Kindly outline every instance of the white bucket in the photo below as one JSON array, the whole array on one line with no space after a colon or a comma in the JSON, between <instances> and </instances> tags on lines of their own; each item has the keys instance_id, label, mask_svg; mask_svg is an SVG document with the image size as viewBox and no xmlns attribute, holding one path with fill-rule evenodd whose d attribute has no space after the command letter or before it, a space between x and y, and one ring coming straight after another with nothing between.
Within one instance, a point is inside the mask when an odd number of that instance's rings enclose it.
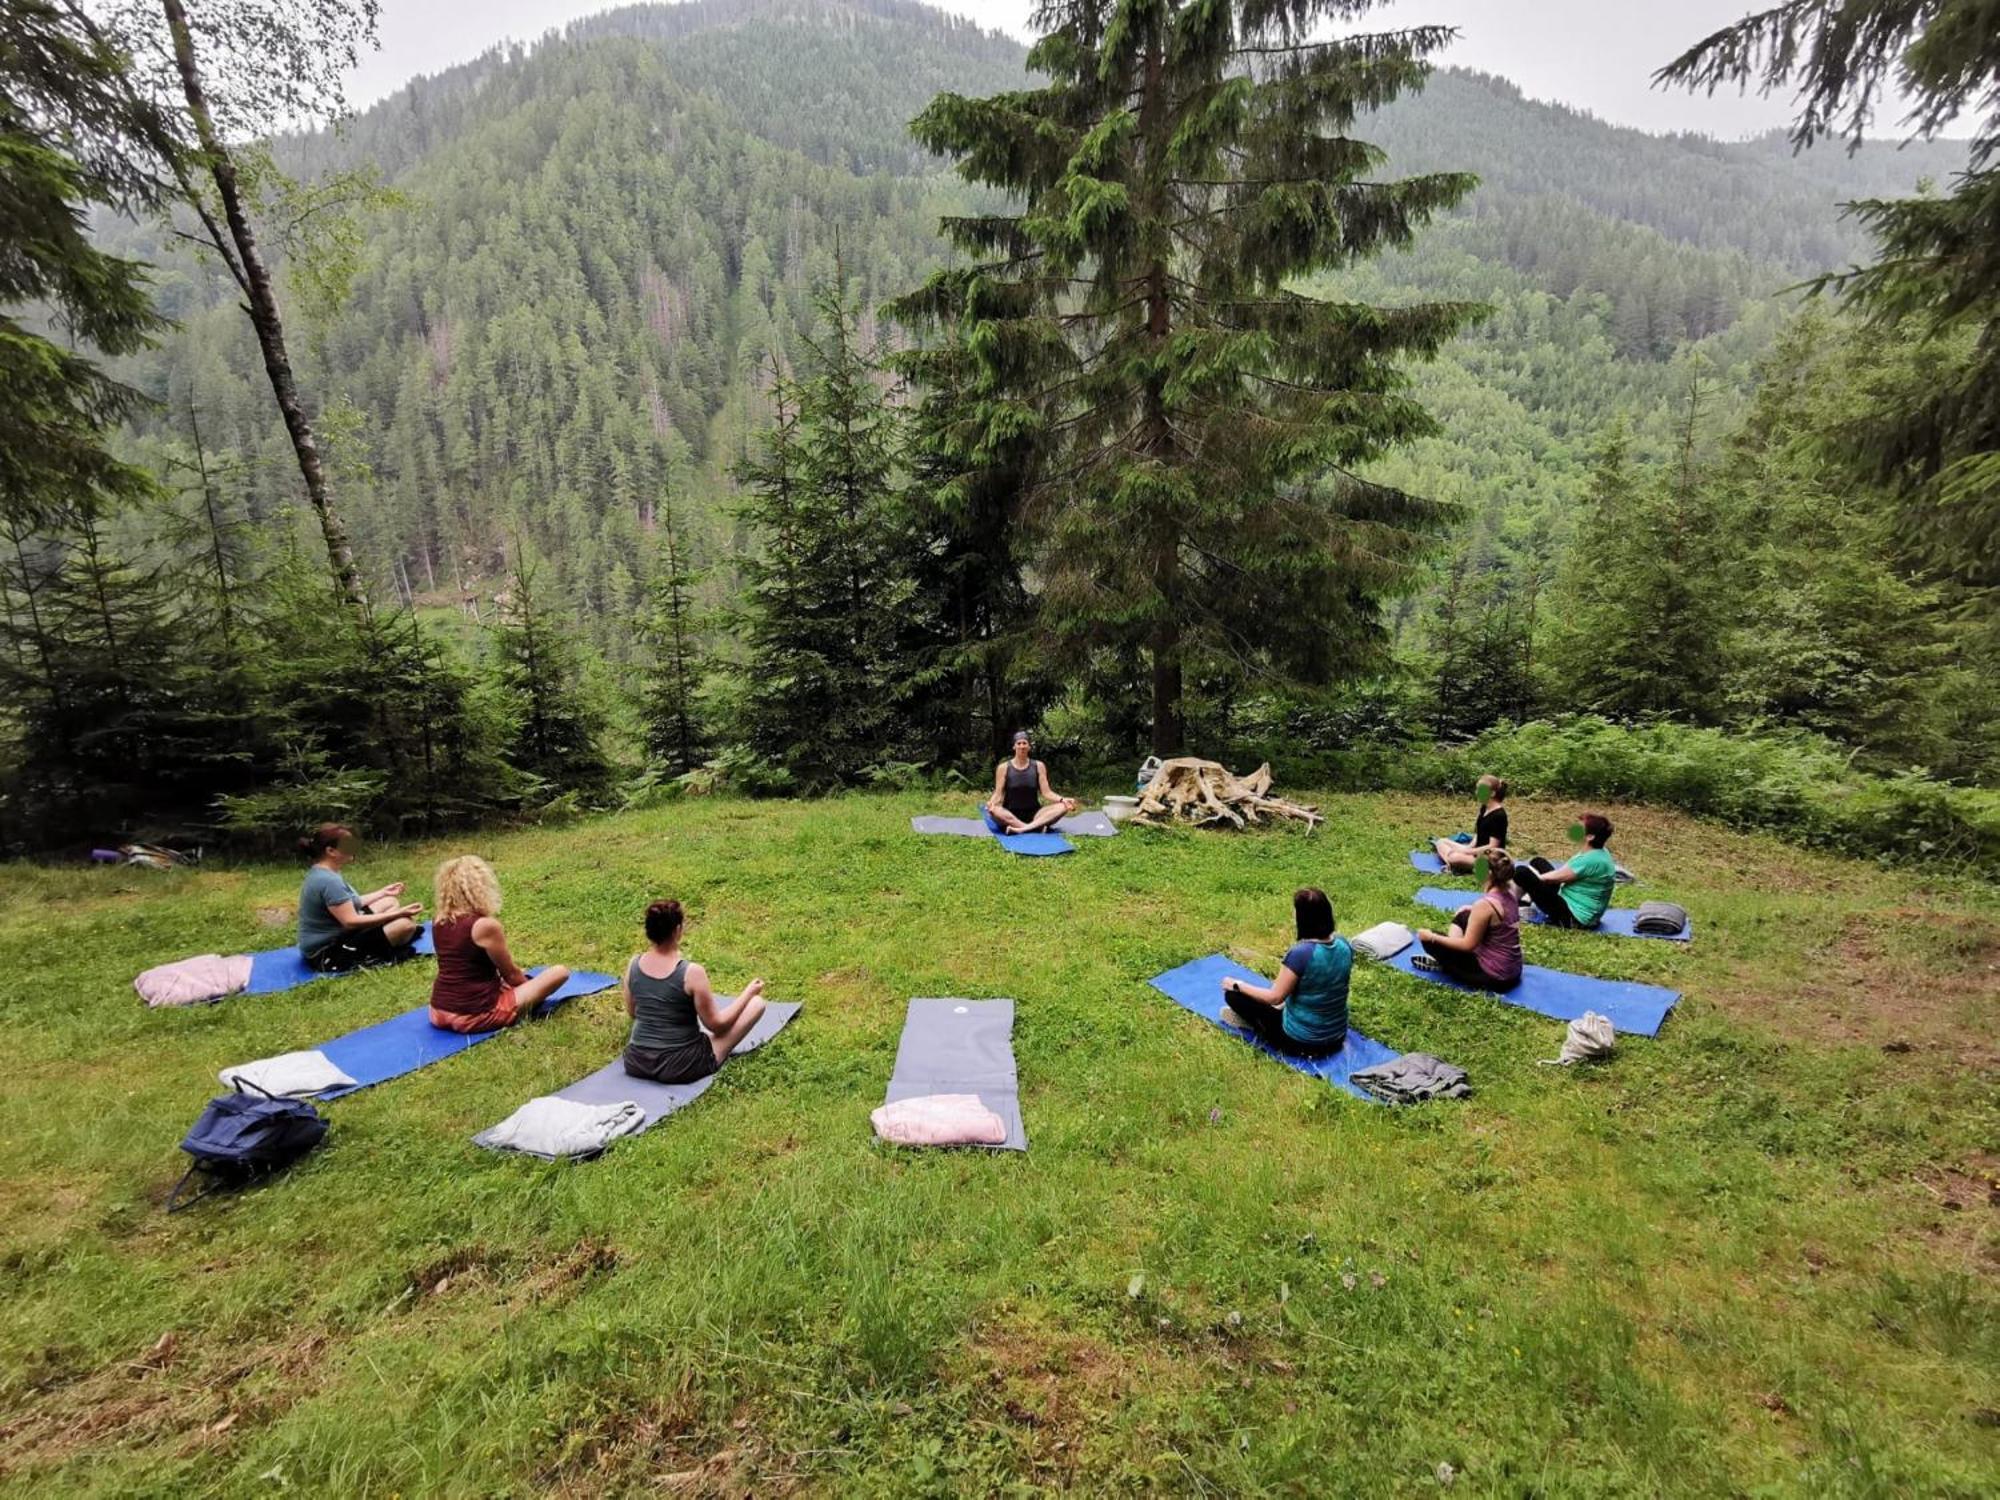
<instances>
[{"instance_id":1,"label":"white bucket","mask_svg":"<svg viewBox=\"0 0 2000 1500\"><path fill-rule=\"evenodd\" d=\"M1104 813L1115 824L1120 824L1134 816L1138 809L1139 798L1130 796L1106 796L1104 800Z\"/></svg>"}]
</instances>

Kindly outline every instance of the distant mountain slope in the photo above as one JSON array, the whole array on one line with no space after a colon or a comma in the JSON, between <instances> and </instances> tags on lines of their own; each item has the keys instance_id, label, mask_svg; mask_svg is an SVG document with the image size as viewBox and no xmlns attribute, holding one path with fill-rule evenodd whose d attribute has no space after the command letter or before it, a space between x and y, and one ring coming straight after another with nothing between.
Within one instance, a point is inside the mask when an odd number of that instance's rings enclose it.
<instances>
[{"instance_id":1,"label":"distant mountain slope","mask_svg":"<svg viewBox=\"0 0 2000 1500\"><path fill-rule=\"evenodd\" d=\"M1837 142L1794 156L1780 136L1746 144L1721 143L1695 134L1656 136L1606 123L1566 107L1529 100L1514 84L1489 75L1449 68L1438 73L1422 93L1397 102L1366 122L1368 137L1387 148L1396 171L1472 170L1484 183L1468 209L1474 215L1498 211L1508 197L1555 195L1602 216L1655 230L1670 240L1708 250L1735 251L1800 274L1845 265L1868 250L1863 235L1840 217L1838 204L1860 196L1908 194L1925 177L1939 178L1966 165L1966 144L1954 141L1919 143L1905 149L1873 143L1851 157Z\"/></svg>"},{"instance_id":2,"label":"distant mountain slope","mask_svg":"<svg viewBox=\"0 0 2000 1500\"><path fill-rule=\"evenodd\" d=\"M687 6L633 6L415 82L335 133L280 143L287 163L306 173L372 160L410 201L374 219L349 306L325 327L300 327L294 345L306 386L328 412L329 442L358 545L379 578L424 595L478 590L515 531L548 550L559 583L612 652L628 650L652 517L668 493L688 507L712 556L744 545L729 511L730 473L762 420L769 358L797 359L813 324L812 294L840 268L871 301L910 288L939 260L938 214L964 207L970 190L909 142L904 125L940 88L981 94L1022 84L1026 52L1014 42L904 0L703 0ZM1448 71L1424 93L1356 127L1391 150L1393 170L1470 167L1486 179L1467 216L1423 237L1413 252L1342 274L1337 293L1395 297L1423 287L1496 302L1503 314L1450 357L1485 382L1431 380L1467 412L1438 467L1530 485L1521 454L1544 453L1543 476L1624 398L1656 390L1676 346L1748 326L1726 357L1740 371L1774 319L1762 298L1800 273L1851 258L1860 248L1834 221L1834 200L1931 171L1950 151L1789 157L1765 144L1653 138L1528 100L1499 80ZM163 300L183 331L125 373L164 402L146 422L157 433L201 413L205 440L253 460L243 502L254 519L268 517L295 482L244 325L222 281L153 234L126 232L122 247L160 259ZM1487 466L1475 445L1509 449L1508 462ZM1501 414L1486 397L1503 385L1513 406Z\"/></svg>"}]
</instances>

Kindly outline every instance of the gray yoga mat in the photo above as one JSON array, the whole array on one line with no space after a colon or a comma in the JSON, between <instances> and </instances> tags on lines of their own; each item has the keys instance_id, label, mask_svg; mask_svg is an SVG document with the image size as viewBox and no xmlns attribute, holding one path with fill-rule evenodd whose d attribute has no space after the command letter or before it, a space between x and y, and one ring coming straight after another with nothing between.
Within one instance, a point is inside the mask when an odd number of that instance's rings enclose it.
<instances>
[{"instance_id":1,"label":"gray yoga mat","mask_svg":"<svg viewBox=\"0 0 2000 1500\"><path fill-rule=\"evenodd\" d=\"M911 818L912 829L915 833L972 837L993 837L993 830L983 819L922 815ZM1085 810L1060 820L1052 831L1071 836L1096 837L1111 837L1118 833L1117 825L1100 810Z\"/></svg>"},{"instance_id":2,"label":"gray yoga mat","mask_svg":"<svg viewBox=\"0 0 2000 1500\"><path fill-rule=\"evenodd\" d=\"M1020 1109L1016 1068L1011 1043L1014 1003L1011 999L975 1000L952 998L920 998L910 1000L893 1074L883 1102L888 1103L936 1094L974 1094L1007 1124L1007 1137L1001 1145L982 1149L1026 1151L1027 1141Z\"/></svg>"},{"instance_id":3,"label":"gray yoga mat","mask_svg":"<svg viewBox=\"0 0 2000 1500\"><path fill-rule=\"evenodd\" d=\"M932 834L987 838L993 837L992 832L981 819L934 816L915 816L911 820L913 831L920 834Z\"/></svg>"},{"instance_id":4,"label":"gray yoga mat","mask_svg":"<svg viewBox=\"0 0 2000 1500\"><path fill-rule=\"evenodd\" d=\"M695 1101L714 1083L721 1070L690 1083L669 1085L630 1076L624 1072L622 1059L614 1059L611 1063L557 1093L554 1097L587 1104L614 1104L626 1101L636 1102L644 1112L644 1121L635 1135L650 1129L661 1119ZM774 1038L802 1010L802 1002L772 1003L746 1038L723 1063L725 1069ZM488 1138L490 1131L474 1136L474 1143L488 1149L511 1151L515 1148L494 1145Z\"/></svg>"}]
</instances>

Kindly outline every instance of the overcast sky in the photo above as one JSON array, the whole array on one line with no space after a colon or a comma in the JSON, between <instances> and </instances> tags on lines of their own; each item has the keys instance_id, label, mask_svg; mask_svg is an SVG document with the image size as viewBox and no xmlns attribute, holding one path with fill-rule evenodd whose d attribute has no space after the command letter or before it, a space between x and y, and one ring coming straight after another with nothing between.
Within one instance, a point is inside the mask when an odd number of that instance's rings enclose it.
<instances>
[{"instance_id":1,"label":"overcast sky","mask_svg":"<svg viewBox=\"0 0 2000 1500\"><path fill-rule=\"evenodd\" d=\"M1514 0L1391 0L1369 27L1440 22L1458 27L1462 36L1444 60L1509 77L1533 97L1561 101L1613 122L1659 131L1689 129L1733 139L1788 122L1788 100L1720 94L1713 98L1652 88L1649 75L1689 45L1761 5L1747 0ZM415 76L467 60L505 39L531 40L578 17L614 8L610 0L382 0L381 50L363 61L350 86L351 102L366 106ZM1025 38L1032 0L958 0L940 7ZM1878 119L1874 134L1895 135L1896 120Z\"/></svg>"}]
</instances>

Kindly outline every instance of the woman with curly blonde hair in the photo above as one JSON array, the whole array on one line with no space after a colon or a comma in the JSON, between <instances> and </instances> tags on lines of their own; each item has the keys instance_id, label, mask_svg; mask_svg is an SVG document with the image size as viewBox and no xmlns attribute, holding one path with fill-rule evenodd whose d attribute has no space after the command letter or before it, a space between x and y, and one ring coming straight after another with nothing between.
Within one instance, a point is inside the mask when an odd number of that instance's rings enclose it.
<instances>
[{"instance_id":1,"label":"woman with curly blonde hair","mask_svg":"<svg viewBox=\"0 0 2000 1500\"><path fill-rule=\"evenodd\" d=\"M512 956L498 914L503 896L491 865L475 855L450 858L438 867L434 883L435 916L432 934L438 963L428 1013L432 1025L458 1033L480 1033L504 1028L531 1013L569 978L569 969L553 964L531 979Z\"/></svg>"}]
</instances>

